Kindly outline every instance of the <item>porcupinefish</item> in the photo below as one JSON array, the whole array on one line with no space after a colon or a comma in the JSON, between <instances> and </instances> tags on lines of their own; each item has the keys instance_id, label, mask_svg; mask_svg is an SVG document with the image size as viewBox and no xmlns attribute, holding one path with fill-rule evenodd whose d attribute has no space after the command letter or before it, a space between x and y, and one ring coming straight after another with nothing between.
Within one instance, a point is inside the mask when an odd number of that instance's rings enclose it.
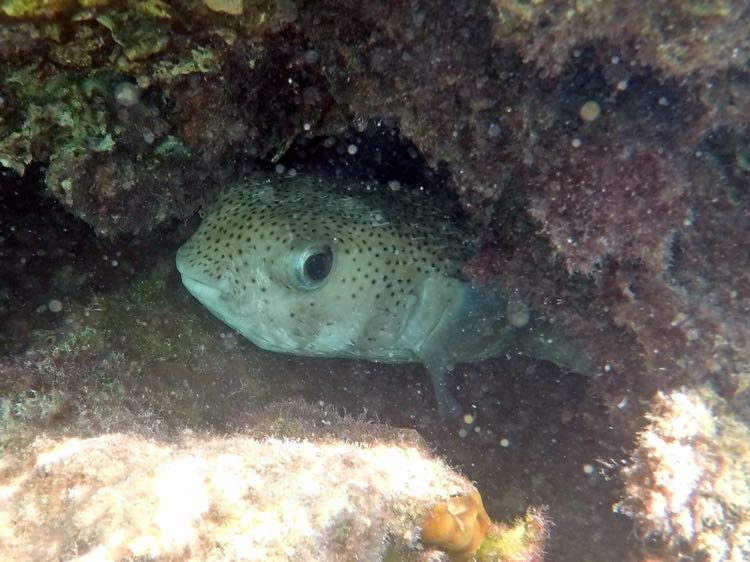
<instances>
[{"instance_id":1,"label":"porcupinefish","mask_svg":"<svg viewBox=\"0 0 750 562\"><path fill-rule=\"evenodd\" d=\"M433 198L417 193L369 188L355 182L346 183L310 176L298 175L294 177L256 177L236 183L223 191L208 209L196 233L177 251L176 264L186 289L213 314L262 349L308 356L355 358L381 362L423 362L430 374L441 414L448 416L459 412L459 405L447 387L448 372L455 363L481 360L515 350L553 362L566 369L582 372L588 370L588 361L580 350L548 325L539 321L510 322L507 312L510 301L501 291L472 283L461 270L473 253L466 233Z\"/></svg>"}]
</instances>

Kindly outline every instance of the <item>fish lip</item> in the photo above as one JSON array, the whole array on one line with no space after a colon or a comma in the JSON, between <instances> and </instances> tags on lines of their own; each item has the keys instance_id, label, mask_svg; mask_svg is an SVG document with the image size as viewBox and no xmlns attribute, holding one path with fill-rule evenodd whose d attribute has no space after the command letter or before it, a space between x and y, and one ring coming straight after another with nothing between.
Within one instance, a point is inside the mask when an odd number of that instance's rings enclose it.
<instances>
[{"instance_id":1,"label":"fish lip","mask_svg":"<svg viewBox=\"0 0 750 562\"><path fill-rule=\"evenodd\" d=\"M213 285L206 283L187 274L181 272L181 279L184 286L192 295L200 301L206 298L217 298L221 292L219 288Z\"/></svg>"}]
</instances>

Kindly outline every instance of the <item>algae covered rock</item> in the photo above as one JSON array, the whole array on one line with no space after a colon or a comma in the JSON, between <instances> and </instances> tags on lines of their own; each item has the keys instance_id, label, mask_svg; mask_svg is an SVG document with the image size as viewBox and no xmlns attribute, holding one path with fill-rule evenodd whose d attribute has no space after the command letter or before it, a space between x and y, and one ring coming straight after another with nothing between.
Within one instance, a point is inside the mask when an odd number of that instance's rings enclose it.
<instances>
[{"instance_id":1,"label":"algae covered rock","mask_svg":"<svg viewBox=\"0 0 750 562\"><path fill-rule=\"evenodd\" d=\"M355 3L338 0L209 0L178 3L159 0L6 0L0 6L0 300L0 439L2 480L25 476L41 487L36 455L55 451L67 435L85 480L82 457L96 458L109 445L143 448L150 468L133 463L135 473L156 475L164 455L205 459L207 475L226 443L264 450L263 430L242 433L270 402L305 397L419 429L478 481L488 511L511 520L531 504L548 503L558 525L549 543L552 559L577 561L601 552L629 555L630 520L610 513L620 484L626 489L619 511L632 517L652 559L747 557L746 444L750 337L748 171L750 167L750 76L746 2L515 0ZM303 363L262 355L191 307L170 270L175 249L189 236L190 218L213 193L252 170L348 174L371 147L374 129L401 142L397 152L379 146L372 178L399 190L402 162L419 163L426 196L452 190L481 232L468 276L498 286L584 342L598 369L592 378L574 383L547 365L514 357L456 372L464 402L476 408L458 446L434 428L418 375L400 372L391 379L375 366ZM538 560L545 527L531 511L498 537L493 523L477 553L481 560ZM278 437L301 439L319 454L320 432L332 418L289 415L287 405L257 426ZM476 504L442 490L409 514L414 536L424 513L436 506L449 530L483 518ZM411 541L375 517L372 525L394 548L386 556L449 557ZM66 556L98 555L96 538L81 522L78 543L58 528ZM50 461L50 490L72 496L47 496L88 514L74 488L57 487L66 467ZM215 530L232 522L206 513L193 522ZM34 490L14 479L15 493L34 499ZM461 557L467 534L447 541ZM607 467L622 463L631 467L614 477ZM376 494L373 509L395 506ZM373 444L344 430L341 439ZM163 265L144 280L157 254ZM181 427L212 435L179 436ZM102 471L117 490L119 475ZM694 469L686 478L675 458ZM359 524L342 510L343 526ZM22 510L16 524L33 517ZM26 448L41 433L48 439Z\"/></svg>"},{"instance_id":2,"label":"algae covered rock","mask_svg":"<svg viewBox=\"0 0 750 562\"><path fill-rule=\"evenodd\" d=\"M314 442L250 438L239 435L226 437L185 435L173 442L158 441L133 434L112 434L88 439L40 440L18 457L5 457L0 465L0 556L20 562L44 559L106 559L192 560L279 561L287 560L332 561L422 560L425 546L419 542L421 517L435 504L456 495L478 497L471 483L425 452L408 444L381 442L362 444L332 440ZM472 550L480 545L483 530Z\"/></svg>"},{"instance_id":3,"label":"algae covered rock","mask_svg":"<svg viewBox=\"0 0 750 562\"><path fill-rule=\"evenodd\" d=\"M616 509L635 518L637 535L653 560L678 561L687 557L714 562L738 562L750 558L750 432L744 421L711 389L704 387L696 389L684 389L658 395L653 402L648 425L641 433L631 461L623 470L625 497Z\"/></svg>"},{"instance_id":4,"label":"algae covered rock","mask_svg":"<svg viewBox=\"0 0 750 562\"><path fill-rule=\"evenodd\" d=\"M526 58L556 74L561 70L574 48L596 42L608 42L619 47L619 54L634 58L641 64L655 67L669 74L683 75L688 74L708 75L721 70L744 67L747 63L748 36L746 32L746 4L741 0L724 0L712 2L696 1L677 2L670 0L607 2L563 0L542 0L530 2L520 2L516 0L492 0L498 14L495 30L496 41L517 41Z\"/></svg>"},{"instance_id":5,"label":"algae covered rock","mask_svg":"<svg viewBox=\"0 0 750 562\"><path fill-rule=\"evenodd\" d=\"M42 164L46 167L45 181L50 195L103 236L147 231L176 216L184 218L196 209L201 194L197 186L225 175L232 166L230 149L236 149L263 109L241 115L243 100L236 98L227 104L221 67L228 61L240 27L249 43L257 40L259 34L276 28L285 17L272 6L255 8L250 15L238 22L226 22L201 3L180 5L179 9L161 0L134 0L117 4L104 1L4 2L1 8L11 20L0 29L0 62L4 70L0 83L0 164L23 176L30 165ZM274 133L259 125L260 144L287 146L296 128ZM246 96L275 80L276 73L243 90ZM238 56L252 58L249 46L242 45ZM205 107L198 117L183 107ZM196 89L196 80L202 80L206 90ZM259 145L253 152L263 155L264 149ZM226 140L216 144L217 136L227 136Z\"/></svg>"}]
</instances>

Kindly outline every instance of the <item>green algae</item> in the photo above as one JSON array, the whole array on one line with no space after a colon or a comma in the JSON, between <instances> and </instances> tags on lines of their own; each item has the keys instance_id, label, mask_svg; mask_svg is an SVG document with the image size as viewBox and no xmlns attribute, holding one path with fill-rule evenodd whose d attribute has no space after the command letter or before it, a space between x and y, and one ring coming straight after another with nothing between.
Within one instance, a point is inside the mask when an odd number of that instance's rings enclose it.
<instances>
[{"instance_id":1,"label":"green algae","mask_svg":"<svg viewBox=\"0 0 750 562\"><path fill-rule=\"evenodd\" d=\"M97 346L101 338L101 332L96 328L88 326L78 330L72 331L56 342L48 349L52 356L62 356L77 352L93 349Z\"/></svg>"},{"instance_id":2,"label":"green algae","mask_svg":"<svg viewBox=\"0 0 750 562\"><path fill-rule=\"evenodd\" d=\"M157 268L146 277L136 280L124 288L112 294L97 296L89 309L95 320L95 328L103 342L117 337L131 355L146 363L165 360L188 362L209 351L217 351L211 343L217 341L200 320L180 313L168 299L165 283L166 273L162 268Z\"/></svg>"},{"instance_id":3,"label":"green algae","mask_svg":"<svg viewBox=\"0 0 750 562\"><path fill-rule=\"evenodd\" d=\"M63 394L59 391L51 391L46 393L30 390L24 393L14 393L6 395L0 395L0 452L17 443L29 440L36 431L35 425L40 421L48 419L58 411L63 400Z\"/></svg>"},{"instance_id":4,"label":"green algae","mask_svg":"<svg viewBox=\"0 0 750 562\"><path fill-rule=\"evenodd\" d=\"M308 432L304 424L292 417L282 416L277 416L271 423L269 427L269 431L271 434L280 438L297 439L301 439L305 438Z\"/></svg>"},{"instance_id":5,"label":"green algae","mask_svg":"<svg viewBox=\"0 0 750 562\"><path fill-rule=\"evenodd\" d=\"M58 74L43 78L40 68L34 66L15 70L0 79L0 87L9 110L0 121L0 164L23 176L28 166L36 161L47 161L45 183L54 197L103 234L112 232L114 224L138 224L144 229L163 219L168 210L174 210L174 204L160 199L172 186L185 185L186 180L206 175L194 152L166 122L176 114L175 104L167 98L142 91L128 76L116 72L104 71ZM154 204L137 204L133 201L139 197L157 200Z\"/></svg>"},{"instance_id":6,"label":"green algae","mask_svg":"<svg viewBox=\"0 0 750 562\"><path fill-rule=\"evenodd\" d=\"M74 34L74 40L53 46L49 53L50 59L61 66L80 71L85 71L93 66L97 58L101 56L107 45L107 40L105 32L92 26L82 25L76 28Z\"/></svg>"},{"instance_id":7,"label":"green algae","mask_svg":"<svg viewBox=\"0 0 750 562\"><path fill-rule=\"evenodd\" d=\"M542 512L531 510L515 521L511 527L495 524L491 525L487 535L481 545L475 556L477 562L529 561L540 560L546 538L545 521Z\"/></svg>"},{"instance_id":8,"label":"green algae","mask_svg":"<svg viewBox=\"0 0 750 562\"><path fill-rule=\"evenodd\" d=\"M156 82L167 82L175 77L188 75L198 73L205 74L219 71L221 59L215 50L205 47L197 47L190 50L187 56L174 58L175 57L166 56L155 63L153 68L152 77Z\"/></svg>"},{"instance_id":9,"label":"green algae","mask_svg":"<svg viewBox=\"0 0 750 562\"><path fill-rule=\"evenodd\" d=\"M156 19L138 17L138 15L126 10L116 12L111 12L97 16L96 20L110 31L113 39L121 48L129 61L140 61L165 51L169 43L169 38L162 24Z\"/></svg>"},{"instance_id":10,"label":"green algae","mask_svg":"<svg viewBox=\"0 0 750 562\"><path fill-rule=\"evenodd\" d=\"M83 10L100 9L111 5L111 0L3 0L1 10L7 17L23 19L51 18ZM132 0L126 3L129 11L141 17L152 18L167 18L171 16L168 6L159 0Z\"/></svg>"},{"instance_id":11,"label":"green algae","mask_svg":"<svg viewBox=\"0 0 750 562\"><path fill-rule=\"evenodd\" d=\"M190 152L189 150L182 140L175 136L169 135L160 143L156 147L154 151L155 155L161 157L171 157L186 158L190 156Z\"/></svg>"},{"instance_id":12,"label":"green algae","mask_svg":"<svg viewBox=\"0 0 750 562\"><path fill-rule=\"evenodd\" d=\"M34 68L25 68L11 73L4 81L8 92L16 99L25 100L24 112L16 131L0 141L0 162L22 175L27 165L41 154L50 154L64 158L92 149L110 151L115 148L107 112L107 105L111 98L109 85L119 78L111 73L99 73L75 75L60 75L45 83L37 78Z\"/></svg>"},{"instance_id":13,"label":"green algae","mask_svg":"<svg viewBox=\"0 0 750 562\"><path fill-rule=\"evenodd\" d=\"M203 356L220 357L225 351L222 340L202 319L181 314L179 298L173 300L168 287L170 262L156 267L111 293L100 293L89 299L66 300L65 321L55 330L39 330L35 332L27 355L33 363L24 360L6 367L0 387L0 450L23 445L48 428L52 436L61 428L75 429L79 433L86 434L108 428L135 427L137 419L168 418L181 426L198 427L223 422L222 401L236 380L228 376L225 386L220 380L216 388L203 389L204 377L210 371ZM286 433L295 433L292 422L280 420L276 427L287 427Z\"/></svg>"},{"instance_id":14,"label":"green algae","mask_svg":"<svg viewBox=\"0 0 750 562\"><path fill-rule=\"evenodd\" d=\"M69 11L75 8L79 3L75 0L5 0L2 4L2 11L6 16L14 18L49 18Z\"/></svg>"},{"instance_id":15,"label":"green algae","mask_svg":"<svg viewBox=\"0 0 750 562\"><path fill-rule=\"evenodd\" d=\"M63 435L70 433L89 434L98 431L108 431L127 426L137 426L135 419L145 416L143 412L134 414L124 407L127 397L124 385L115 378L114 372L107 369L100 369L78 383L79 388L66 388L65 383L70 384L71 373L57 372L51 364L44 368L47 380L42 389L28 388L24 390L0 390L0 452L13 450L25 446L42 435L48 436ZM61 387L49 387L50 383Z\"/></svg>"}]
</instances>

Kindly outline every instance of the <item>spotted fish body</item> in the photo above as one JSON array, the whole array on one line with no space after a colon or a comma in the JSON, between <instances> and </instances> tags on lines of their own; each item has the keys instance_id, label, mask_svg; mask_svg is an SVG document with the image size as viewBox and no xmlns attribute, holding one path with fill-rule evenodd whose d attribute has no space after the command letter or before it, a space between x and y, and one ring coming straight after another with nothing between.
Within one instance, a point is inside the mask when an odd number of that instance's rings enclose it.
<instances>
[{"instance_id":1,"label":"spotted fish body","mask_svg":"<svg viewBox=\"0 0 750 562\"><path fill-rule=\"evenodd\" d=\"M263 349L307 356L346 357L385 362L423 362L431 373L441 411L448 415L458 407L445 386L447 368L454 363L478 360L504 353L518 344L545 358L575 369L578 354L560 345L539 346L539 337L527 337L533 327L515 328L506 321L507 300L500 292L475 286L462 275L462 267L472 253L465 234L440 204L425 195L392 192L308 176L246 179L224 191L207 213L197 232L179 249L176 260L184 285L210 312Z\"/></svg>"}]
</instances>

